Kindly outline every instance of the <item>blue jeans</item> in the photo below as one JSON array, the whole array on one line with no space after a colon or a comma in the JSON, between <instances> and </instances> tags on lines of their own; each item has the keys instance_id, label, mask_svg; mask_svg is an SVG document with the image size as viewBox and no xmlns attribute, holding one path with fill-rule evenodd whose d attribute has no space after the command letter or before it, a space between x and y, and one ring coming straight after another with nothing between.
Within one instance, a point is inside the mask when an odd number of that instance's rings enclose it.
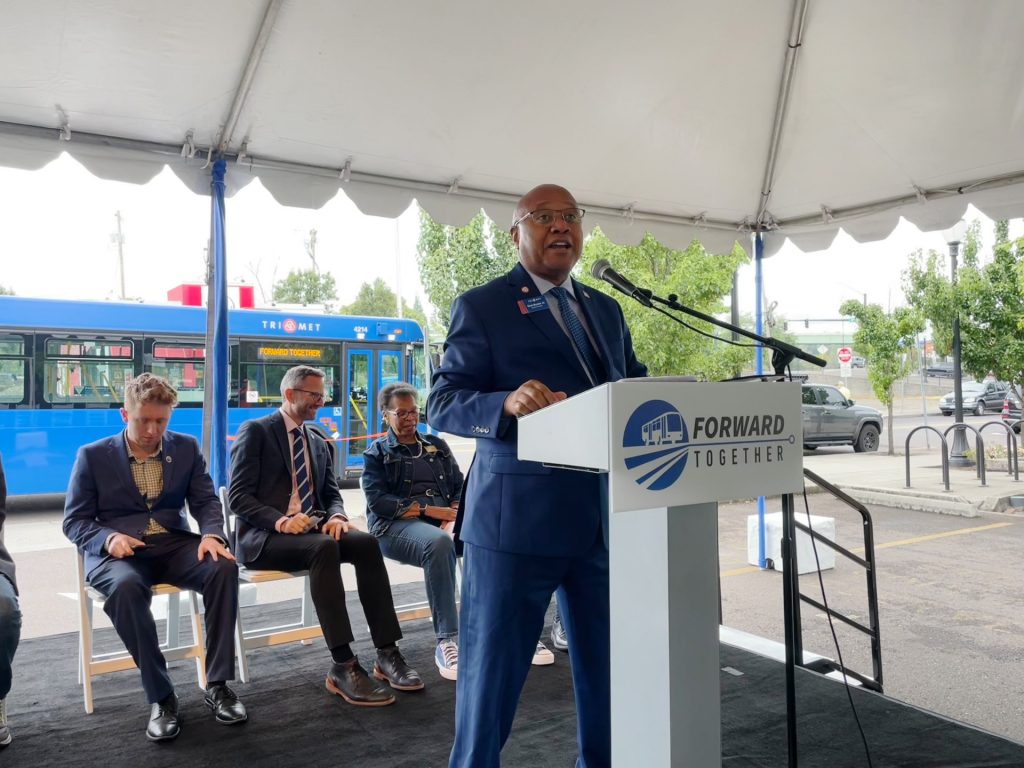
<instances>
[{"instance_id":1,"label":"blue jeans","mask_svg":"<svg viewBox=\"0 0 1024 768\"><path fill-rule=\"evenodd\" d=\"M455 590L456 557L454 543L450 535L432 524L416 519L399 519L391 522L387 530L378 537L380 548L384 556L408 565L423 567L428 602L431 610L434 630L438 640L458 636L458 616L456 607Z\"/></svg>"},{"instance_id":2,"label":"blue jeans","mask_svg":"<svg viewBox=\"0 0 1024 768\"><path fill-rule=\"evenodd\" d=\"M12 583L4 576L0 575L0 699L6 698L11 688L12 678L12 663L19 642L22 623L22 618L17 597Z\"/></svg>"}]
</instances>

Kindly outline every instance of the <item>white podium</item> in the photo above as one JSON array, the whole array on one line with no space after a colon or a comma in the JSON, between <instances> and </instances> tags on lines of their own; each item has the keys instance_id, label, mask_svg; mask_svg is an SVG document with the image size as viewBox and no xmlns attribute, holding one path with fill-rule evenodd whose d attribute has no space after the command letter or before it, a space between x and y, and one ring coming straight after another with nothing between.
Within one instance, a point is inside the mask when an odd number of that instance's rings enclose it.
<instances>
[{"instance_id":1,"label":"white podium","mask_svg":"<svg viewBox=\"0 0 1024 768\"><path fill-rule=\"evenodd\" d=\"M613 765L622 767L721 766L720 668L718 630L718 562L717 501L794 492L802 490L802 436L799 383L697 383L651 378L605 384L518 420L518 458L566 468L607 473L609 486L612 738Z\"/></svg>"}]
</instances>

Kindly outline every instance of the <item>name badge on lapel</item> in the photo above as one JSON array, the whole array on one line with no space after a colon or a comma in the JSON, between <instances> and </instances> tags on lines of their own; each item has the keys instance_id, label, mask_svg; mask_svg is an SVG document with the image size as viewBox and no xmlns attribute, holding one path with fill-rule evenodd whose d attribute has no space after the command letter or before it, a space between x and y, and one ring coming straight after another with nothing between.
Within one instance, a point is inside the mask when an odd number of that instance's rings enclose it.
<instances>
[{"instance_id":1,"label":"name badge on lapel","mask_svg":"<svg viewBox=\"0 0 1024 768\"><path fill-rule=\"evenodd\" d=\"M549 305L545 297L541 296L535 296L520 300L517 302L520 312L524 315L540 311L546 311L550 309Z\"/></svg>"}]
</instances>

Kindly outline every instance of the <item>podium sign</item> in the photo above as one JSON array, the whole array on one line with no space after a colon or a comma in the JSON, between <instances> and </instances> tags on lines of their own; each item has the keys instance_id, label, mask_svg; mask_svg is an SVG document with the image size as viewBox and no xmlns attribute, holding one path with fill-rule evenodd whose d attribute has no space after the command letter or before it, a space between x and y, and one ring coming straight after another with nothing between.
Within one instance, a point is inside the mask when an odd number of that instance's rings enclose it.
<instances>
[{"instance_id":1,"label":"podium sign","mask_svg":"<svg viewBox=\"0 0 1024 768\"><path fill-rule=\"evenodd\" d=\"M519 420L519 456L548 464L609 472L611 476L610 508L613 512L749 498L802 491L802 453L801 388L799 383L701 383L648 379L605 384Z\"/></svg>"},{"instance_id":2,"label":"podium sign","mask_svg":"<svg viewBox=\"0 0 1024 768\"><path fill-rule=\"evenodd\" d=\"M802 491L802 441L800 383L701 383L664 379L642 379L604 384L518 420L518 458L568 468L609 474L609 527L612 756L615 768L712 767L721 765L719 679L717 501ZM634 653L639 641L654 664L652 674L637 673Z\"/></svg>"}]
</instances>

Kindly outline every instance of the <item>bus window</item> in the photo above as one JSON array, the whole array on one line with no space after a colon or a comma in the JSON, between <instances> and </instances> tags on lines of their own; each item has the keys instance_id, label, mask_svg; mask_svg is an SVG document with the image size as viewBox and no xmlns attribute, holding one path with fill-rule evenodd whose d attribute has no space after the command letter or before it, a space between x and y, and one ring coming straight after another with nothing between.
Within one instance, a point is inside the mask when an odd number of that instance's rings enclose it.
<instances>
[{"instance_id":1,"label":"bus window","mask_svg":"<svg viewBox=\"0 0 1024 768\"><path fill-rule=\"evenodd\" d=\"M177 389L179 404L191 404L202 405L204 396L205 376L205 349L203 345L173 341L153 341L151 351L147 359L147 370L165 378Z\"/></svg>"},{"instance_id":2,"label":"bus window","mask_svg":"<svg viewBox=\"0 0 1024 768\"><path fill-rule=\"evenodd\" d=\"M280 385L286 371L299 364L306 364L325 371L324 387L327 399L325 404L330 404L337 389L335 382L338 358L338 347L334 345L311 345L272 341L260 342L241 342L240 349L239 398L241 407L258 405L265 407L278 406L282 401Z\"/></svg>"},{"instance_id":3,"label":"bus window","mask_svg":"<svg viewBox=\"0 0 1024 768\"><path fill-rule=\"evenodd\" d=\"M379 381L380 387L401 380L401 359L399 350L380 350L378 357L379 373L380 377Z\"/></svg>"},{"instance_id":4,"label":"bus window","mask_svg":"<svg viewBox=\"0 0 1024 768\"><path fill-rule=\"evenodd\" d=\"M25 342L23 338L15 337L0 337L0 404L19 404L27 402L27 358L25 358Z\"/></svg>"},{"instance_id":5,"label":"bus window","mask_svg":"<svg viewBox=\"0 0 1024 768\"><path fill-rule=\"evenodd\" d=\"M407 348L409 360L409 383L417 389L420 394L420 402L425 403L429 384L427 362L423 345L421 344L409 344Z\"/></svg>"},{"instance_id":6,"label":"bus window","mask_svg":"<svg viewBox=\"0 0 1024 768\"><path fill-rule=\"evenodd\" d=\"M347 453L349 457L361 457L367 446L366 437L376 425L378 416L372 404L376 393L370 393L371 379L371 352L367 350L348 350L348 361L349 388L348 397L348 428L346 436L348 440Z\"/></svg>"},{"instance_id":7,"label":"bus window","mask_svg":"<svg viewBox=\"0 0 1024 768\"><path fill-rule=\"evenodd\" d=\"M53 404L100 404L110 406L120 406L123 402L125 384L134 376L133 342L123 339L110 340L106 339L52 338L46 341L43 369L44 377L43 401Z\"/></svg>"}]
</instances>

